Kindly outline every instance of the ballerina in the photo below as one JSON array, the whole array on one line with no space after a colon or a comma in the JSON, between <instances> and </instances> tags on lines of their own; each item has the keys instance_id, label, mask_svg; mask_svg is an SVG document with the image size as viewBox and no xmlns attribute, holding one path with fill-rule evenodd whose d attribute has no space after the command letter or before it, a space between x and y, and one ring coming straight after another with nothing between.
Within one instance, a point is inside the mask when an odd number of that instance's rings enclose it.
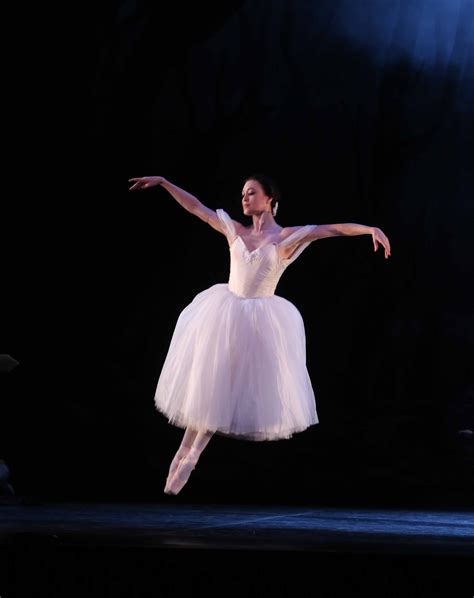
<instances>
[{"instance_id":1,"label":"ballerina","mask_svg":"<svg viewBox=\"0 0 474 598\"><path fill-rule=\"evenodd\" d=\"M274 293L282 273L313 241L329 237L371 234L375 252L382 245L387 259L391 254L390 241L379 227L350 223L282 227L275 220L281 196L273 179L265 174L252 174L243 181L242 196L243 214L253 220L249 227L233 219L223 209L211 210L194 196L161 176L148 176L129 179L131 191L161 186L184 208L226 237L230 255L230 272L228 282L215 284L201 292L180 313L158 381L154 399L156 408L168 418L169 423L185 429L181 443L170 465L164 490L166 494L177 495L186 484L202 453L214 434L254 441L287 439L319 422L314 393L306 365L306 340L303 319L297 308L288 300Z\"/></svg>"}]
</instances>

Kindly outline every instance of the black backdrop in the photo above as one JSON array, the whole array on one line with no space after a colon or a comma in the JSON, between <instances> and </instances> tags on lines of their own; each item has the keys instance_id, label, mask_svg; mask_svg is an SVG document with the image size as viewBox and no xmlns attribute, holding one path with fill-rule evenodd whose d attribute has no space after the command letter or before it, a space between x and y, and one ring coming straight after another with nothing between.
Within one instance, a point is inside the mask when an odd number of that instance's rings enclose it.
<instances>
[{"instance_id":1,"label":"black backdrop","mask_svg":"<svg viewBox=\"0 0 474 598\"><path fill-rule=\"evenodd\" d=\"M379 226L391 240L392 257L374 253L371 236L324 239L313 243L284 274L276 292L298 306L306 326L308 368L315 391L320 424L286 441L257 443L214 436L184 492L172 500L280 503L470 503L473 477L472 284L474 58L473 53L474 2L467 0L420 0L389 2L259 0L228 3L219 8L126 2L81 8L60 32L65 43L46 47L54 68L34 73L33 109L23 115L35 132L15 171L23 178L9 181L2 228L5 247L2 351L18 359L21 365L3 378L1 455L9 463L16 492L58 498L169 501L162 492L167 469L183 434L153 408L154 390L177 317L197 292L228 277L228 252L225 238L181 208L162 188L130 194L127 178L158 173L194 194L211 209L222 207L239 220L242 179L255 170L275 176L283 194L277 221L284 226L310 223L353 222ZM21 171L39 166L38 174L26 181Z\"/></svg>"}]
</instances>

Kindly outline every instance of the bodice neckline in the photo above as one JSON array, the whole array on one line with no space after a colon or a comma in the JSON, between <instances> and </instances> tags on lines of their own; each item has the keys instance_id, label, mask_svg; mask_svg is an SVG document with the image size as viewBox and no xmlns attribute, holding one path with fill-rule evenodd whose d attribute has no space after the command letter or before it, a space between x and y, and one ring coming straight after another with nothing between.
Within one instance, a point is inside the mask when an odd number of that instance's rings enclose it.
<instances>
[{"instance_id":1,"label":"bodice neckline","mask_svg":"<svg viewBox=\"0 0 474 598\"><path fill-rule=\"evenodd\" d=\"M263 245L252 250L249 250L246 245L246 244L241 236L242 235L236 235L235 239L239 238L244 248L247 252L247 253L252 254L257 252L269 245L272 245L277 246L277 242L270 242L263 244Z\"/></svg>"}]
</instances>

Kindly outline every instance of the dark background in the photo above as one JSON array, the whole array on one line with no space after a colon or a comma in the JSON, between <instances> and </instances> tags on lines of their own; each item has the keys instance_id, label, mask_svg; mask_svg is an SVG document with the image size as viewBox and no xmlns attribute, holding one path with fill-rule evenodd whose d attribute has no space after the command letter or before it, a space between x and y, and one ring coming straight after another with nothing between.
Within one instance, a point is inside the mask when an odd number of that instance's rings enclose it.
<instances>
[{"instance_id":1,"label":"dark background","mask_svg":"<svg viewBox=\"0 0 474 598\"><path fill-rule=\"evenodd\" d=\"M257 170L275 176L283 192L277 222L285 227L310 223L355 222L381 227L390 240L393 256L384 260L382 247L374 254L371 236L329 238L314 242L283 275L276 292L296 304L304 319L307 337L307 365L314 387L320 423L286 441L257 443L213 436L186 488L172 501L333 504L472 504L474 407L473 364L472 228L473 224L474 5L470 0L348 1L273 0L225 3L222 8L131 1L82 7L65 19L58 35L31 49L24 104L17 106L28 141L13 134L14 176L7 177L2 225L4 250L3 329L1 351L19 359L19 367L2 377L0 456L9 464L16 493L57 499L170 500L163 492L166 472L183 434L154 409L154 391L178 315L199 291L228 277L229 259L226 238L181 208L163 188L129 193L127 178L157 173L192 193L211 209L222 207L241 222L240 193L244 177Z\"/></svg>"}]
</instances>

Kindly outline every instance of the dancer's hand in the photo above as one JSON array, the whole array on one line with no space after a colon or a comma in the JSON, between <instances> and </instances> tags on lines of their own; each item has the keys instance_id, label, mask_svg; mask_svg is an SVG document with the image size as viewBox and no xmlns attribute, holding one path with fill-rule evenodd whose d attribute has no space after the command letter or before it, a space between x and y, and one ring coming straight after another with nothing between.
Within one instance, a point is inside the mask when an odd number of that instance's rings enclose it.
<instances>
[{"instance_id":1,"label":"dancer's hand","mask_svg":"<svg viewBox=\"0 0 474 598\"><path fill-rule=\"evenodd\" d=\"M161 176L147 176L145 177L132 178L128 180L131 183L133 183L129 189L130 190L134 190L148 188L161 185L167 180Z\"/></svg>"},{"instance_id":2,"label":"dancer's hand","mask_svg":"<svg viewBox=\"0 0 474 598\"><path fill-rule=\"evenodd\" d=\"M385 250L385 258L388 258L391 254L390 244L388 239L381 229L373 226L372 235L374 246L374 251L377 251L379 242L384 248Z\"/></svg>"}]
</instances>

